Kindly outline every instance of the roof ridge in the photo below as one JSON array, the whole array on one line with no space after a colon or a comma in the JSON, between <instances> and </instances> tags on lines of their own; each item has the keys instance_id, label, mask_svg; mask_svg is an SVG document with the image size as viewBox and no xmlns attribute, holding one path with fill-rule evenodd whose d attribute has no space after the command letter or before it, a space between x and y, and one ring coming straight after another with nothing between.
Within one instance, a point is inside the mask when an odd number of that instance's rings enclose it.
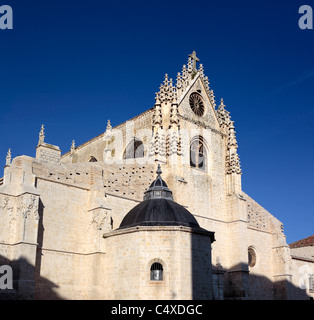
<instances>
[{"instance_id":1,"label":"roof ridge","mask_svg":"<svg viewBox=\"0 0 314 320\"><path fill-rule=\"evenodd\" d=\"M303 239L301 239L290 244L289 243L290 248L297 248L301 247L314 246L314 235L312 235Z\"/></svg>"}]
</instances>

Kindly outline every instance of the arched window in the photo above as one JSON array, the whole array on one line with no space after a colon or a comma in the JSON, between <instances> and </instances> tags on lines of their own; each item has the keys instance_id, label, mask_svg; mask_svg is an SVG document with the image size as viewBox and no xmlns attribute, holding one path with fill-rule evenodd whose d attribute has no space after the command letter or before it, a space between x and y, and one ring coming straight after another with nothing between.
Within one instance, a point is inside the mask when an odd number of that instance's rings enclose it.
<instances>
[{"instance_id":1,"label":"arched window","mask_svg":"<svg viewBox=\"0 0 314 320\"><path fill-rule=\"evenodd\" d=\"M153 281L163 281L163 268L162 264L156 262L151 265L150 274L150 280Z\"/></svg>"},{"instance_id":2,"label":"arched window","mask_svg":"<svg viewBox=\"0 0 314 320\"><path fill-rule=\"evenodd\" d=\"M203 138L200 136L195 139L192 142L190 146L190 166L205 171L207 170L207 153L206 149L204 145Z\"/></svg>"},{"instance_id":3,"label":"arched window","mask_svg":"<svg viewBox=\"0 0 314 320\"><path fill-rule=\"evenodd\" d=\"M91 156L89 162L98 162L98 161L95 157Z\"/></svg>"},{"instance_id":4,"label":"arched window","mask_svg":"<svg viewBox=\"0 0 314 320\"><path fill-rule=\"evenodd\" d=\"M123 155L123 159L129 159L140 158L144 157L144 146L141 140L134 138L127 146L125 150Z\"/></svg>"}]
</instances>

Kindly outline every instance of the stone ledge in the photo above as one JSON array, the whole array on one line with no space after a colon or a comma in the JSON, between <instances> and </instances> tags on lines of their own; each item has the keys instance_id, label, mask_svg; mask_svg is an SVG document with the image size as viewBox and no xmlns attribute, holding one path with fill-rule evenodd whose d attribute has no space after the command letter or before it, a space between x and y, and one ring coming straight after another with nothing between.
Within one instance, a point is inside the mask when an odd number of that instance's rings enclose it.
<instances>
[{"instance_id":1,"label":"stone ledge","mask_svg":"<svg viewBox=\"0 0 314 320\"><path fill-rule=\"evenodd\" d=\"M107 238L124 234L139 232L145 231L154 232L167 231L165 232L174 231L179 231L196 234L207 236L211 237L211 242L214 242L215 240L214 236L214 232L208 231L204 229L197 229L188 227L180 226L135 226L137 227L133 227L122 229L117 229L108 233L103 234L103 238Z\"/></svg>"}]
</instances>

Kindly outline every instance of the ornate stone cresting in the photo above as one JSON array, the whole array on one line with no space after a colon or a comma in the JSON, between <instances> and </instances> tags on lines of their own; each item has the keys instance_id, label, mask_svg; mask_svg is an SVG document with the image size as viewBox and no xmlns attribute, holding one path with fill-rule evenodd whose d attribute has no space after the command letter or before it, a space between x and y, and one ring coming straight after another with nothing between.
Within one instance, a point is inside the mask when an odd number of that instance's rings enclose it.
<instances>
[{"instance_id":1,"label":"ornate stone cresting","mask_svg":"<svg viewBox=\"0 0 314 320\"><path fill-rule=\"evenodd\" d=\"M165 103L169 102L171 103L176 97L176 89L173 85L173 80L168 78L168 74L165 75L165 81L164 79L163 84L161 84L159 92L157 93L156 102L162 103L165 102Z\"/></svg>"},{"instance_id":2,"label":"ornate stone cresting","mask_svg":"<svg viewBox=\"0 0 314 320\"><path fill-rule=\"evenodd\" d=\"M160 87L159 92L156 93L154 113L153 115L152 122L153 137L149 154L150 156L157 155L163 156L182 155L182 141L180 131L180 116L178 108L180 101L197 77L202 81L213 108L216 106L213 90L210 89L208 77L204 76L204 69L202 63L197 70L197 64L200 60L196 55L195 50L189 56L187 65L183 65L182 72L177 73L176 81L176 85L173 85L172 79L166 74L163 82Z\"/></svg>"},{"instance_id":3,"label":"ornate stone cresting","mask_svg":"<svg viewBox=\"0 0 314 320\"><path fill-rule=\"evenodd\" d=\"M216 103L214 94L213 90L210 89L208 77L204 75L204 69L203 64L199 64L199 69L197 69L197 63L201 60L196 57L195 50L189 57L187 65L183 65L182 73L179 72L177 75L176 82L177 97L179 101L183 95L186 91L193 80L198 74L202 80L207 94L214 109L216 107Z\"/></svg>"},{"instance_id":4,"label":"ornate stone cresting","mask_svg":"<svg viewBox=\"0 0 314 320\"><path fill-rule=\"evenodd\" d=\"M180 121L178 115L178 110L177 91L173 83L172 79L169 79L166 73L164 82L160 87L160 91L156 93L154 113L152 121L153 131L153 138L150 150L150 156L158 155L162 157L175 154L181 155L181 146L180 127L179 125ZM170 105L170 111L164 112L170 115L163 119L163 109L169 110L169 103Z\"/></svg>"},{"instance_id":5,"label":"ornate stone cresting","mask_svg":"<svg viewBox=\"0 0 314 320\"><path fill-rule=\"evenodd\" d=\"M214 109L216 106L216 104L214 92L211 88L210 90L210 84L209 79L208 77L204 75L204 69L202 64L200 64L198 72L200 76L200 77L203 81L205 88L205 89L207 93L211 103Z\"/></svg>"}]
</instances>

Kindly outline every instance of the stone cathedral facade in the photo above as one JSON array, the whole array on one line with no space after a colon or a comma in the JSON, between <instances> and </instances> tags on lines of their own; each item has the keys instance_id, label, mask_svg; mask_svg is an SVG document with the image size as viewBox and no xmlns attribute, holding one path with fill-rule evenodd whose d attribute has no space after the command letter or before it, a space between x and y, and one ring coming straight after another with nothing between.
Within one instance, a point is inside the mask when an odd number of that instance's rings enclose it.
<instances>
[{"instance_id":1,"label":"stone cathedral facade","mask_svg":"<svg viewBox=\"0 0 314 320\"><path fill-rule=\"evenodd\" d=\"M3 178L0 182L0 264L12 265L13 272L13 288L6 291L8 297L29 299L291 299L297 290L292 284L290 249L286 242L282 223L244 192L241 185L241 171L235 125L222 99L218 106L202 65L193 51L174 82L167 74L156 95L154 106L145 112L113 128L109 120L104 133L79 146L73 142L69 152L62 154L60 148L46 142L44 125L41 129L35 157L19 156L13 159L8 152ZM172 194L170 198L157 200L144 207L143 201L153 201L146 196L153 192L156 199Z\"/></svg>"}]
</instances>

